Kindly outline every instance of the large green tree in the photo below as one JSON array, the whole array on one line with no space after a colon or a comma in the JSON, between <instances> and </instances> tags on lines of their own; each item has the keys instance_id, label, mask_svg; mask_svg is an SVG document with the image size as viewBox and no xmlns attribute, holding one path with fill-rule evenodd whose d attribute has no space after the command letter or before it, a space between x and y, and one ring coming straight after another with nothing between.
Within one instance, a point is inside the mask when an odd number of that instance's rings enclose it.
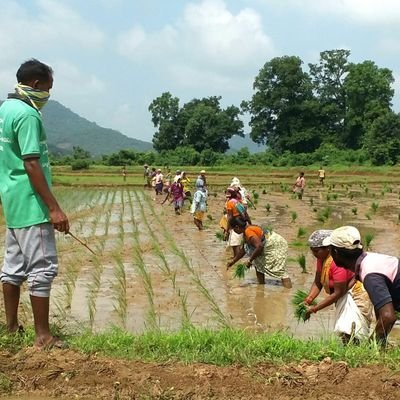
<instances>
[{"instance_id":1,"label":"large green tree","mask_svg":"<svg viewBox=\"0 0 400 400\"><path fill-rule=\"evenodd\" d=\"M152 114L152 118L153 124L159 129L154 135L153 140L154 148L158 151L171 150L181 146L190 147L200 153L204 150L209 149L213 151L222 153L229 149L229 139L235 135L243 136L243 122L239 119L240 109L234 106L230 106L225 109L221 108L220 103L221 97L212 96L208 98L198 99L194 99L179 108L179 100L168 93L163 93L160 97L156 98L151 104L149 109Z\"/></svg>"},{"instance_id":2,"label":"large green tree","mask_svg":"<svg viewBox=\"0 0 400 400\"><path fill-rule=\"evenodd\" d=\"M379 68L373 61L366 61L356 64L350 64L348 70L349 72L344 81L344 85L346 96L346 113L344 134L341 140L343 145L348 148L356 149L362 147L365 134L369 129L372 123L381 115L391 111L391 103L394 93L392 86L394 79L391 71L386 68Z\"/></svg>"},{"instance_id":3,"label":"large green tree","mask_svg":"<svg viewBox=\"0 0 400 400\"><path fill-rule=\"evenodd\" d=\"M392 165L398 162L400 153L400 116L390 111L388 111L374 120L365 136L365 148L373 164L377 165L390 164Z\"/></svg>"},{"instance_id":4,"label":"large green tree","mask_svg":"<svg viewBox=\"0 0 400 400\"><path fill-rule=\"evenodd\" d=\"M318 104L314 98L310 76L302 70L302 60L298 57L292 56L276 57L265 64L256 77L252 88L256 91L249 102L242 102L242 109L250 113L251 138L256 142L266 144L272 149L278 152L289 150L295 152L309 152L315 150L321 143L320 133L315 127L315 120L319 118Z\"/></svg>"},{"instance_id":5,"label":"large green tree","mask_svg":"<svg viewBox=\"0 0 400 400\"><path fill-rule=\"evenodd\" d=\"M318 64L309 64L310 74L313 84L313 89L318 100L320 109L319 118L316 122L316 126L319 122L318 128L323 132L325 141L330 141L340 143L340 139L343 135L346 112L346 94L344 86L344 82L349 70L349 64L348 59L351 51L343 49L336 49L334 50L324 51L320 53L320 59Z\"/></svg>"},{"instance_id":6,"label":"large green tree","mask_svg":"<svg viewBox=\"0 0 400 400\"><path fill-rule=\"evenodd\" d=\"M152 121L154 125L158 130L153 137L153 145L156 151L169 150L176 148L177 143L181 142L183 138L183 133L178 130L176 126L176 121L179 110L179 100L177 97L173 97L170 92L164 92L162 95L153 100L149 107L149 110L152 115Z\"/></svg>"}]
</instances>

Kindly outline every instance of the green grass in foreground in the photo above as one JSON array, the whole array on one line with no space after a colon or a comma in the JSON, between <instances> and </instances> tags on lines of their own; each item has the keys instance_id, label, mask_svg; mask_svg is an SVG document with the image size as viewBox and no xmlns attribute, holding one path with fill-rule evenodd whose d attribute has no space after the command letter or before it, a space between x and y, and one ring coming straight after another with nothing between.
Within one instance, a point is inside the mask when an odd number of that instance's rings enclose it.
<instances>
[{"instance_id":1,"label":"green grass in foreground","mask_svg":"<svg viewBox=\"0 0 400 400\"><path fill-rule=\"evenodd\" d=\"M238 364L250 365L262 362L277 363L299 362L303 360L318 361L328 357L334 360L346 361L352 367L371 364L383 364L395 369L399 369L400 361L400 347L395 347L382 352L375 343L365 343L359 346L351 345L345 346L334 336L325 339L305 340L296 339L285 333L258 334L239 330L232 330L228 329L219 331L203 330L193 328L174 333L149 332L139 335L130 334L115 327L107 332L95 334L87 333L65 337L72 349L86 353L95 353L110 357L159 362L178 361L187 363L198 362L220 365ZM32 345L33 339L33 331L29 328L25 335L10 336L0 331L0 349L15 351L27 345Z\"/></svg>"}]
</instances>

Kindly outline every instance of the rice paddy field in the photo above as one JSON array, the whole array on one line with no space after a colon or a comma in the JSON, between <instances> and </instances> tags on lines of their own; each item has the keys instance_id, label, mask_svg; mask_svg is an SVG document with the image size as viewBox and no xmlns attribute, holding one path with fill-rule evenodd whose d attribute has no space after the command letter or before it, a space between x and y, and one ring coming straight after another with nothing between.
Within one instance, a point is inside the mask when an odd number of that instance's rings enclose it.
<instances>
[{"instance_id":1,"label":"rice paddy field","mask_svg":"<svg viewBox=\"0 0 400 400\"><path fill-rule=\"evenodd\" d=\"M334 307L312 316L308 323L298 322L291 301L296 290L308 291L314 278L315 260L307 246L307 238L316 229L331 229L347 223L358 227L362 233L364 245L373 251L399 255L400 223L400 169L328 169L324 187L318 184L317 170L305 169L306 187L302 201L295 198L291 189L298 172L294 169L271 169L261 167L207 169L207 183L209 190L208 208L204 231L197 231L186 203L183 215L176 215L171 204L144 186L142 167L129 167L126 182L117 168L96 167L84 172L73 173L66 167L54 168L54 190L64 210L70 218L71 232L91 249L94 254L70 235L57 234L59 257L59 275L54 282L51 300L51 318L63 331L75 334L82 332L102 333L115 326L135 335L153 332L178 332L192 327L222 332L231 328L254 334L263 332L288 334L296 339L318 339L332 337ZM243 279L234 277L234 268L226 271L226 263L233 256L220 237L219 223L224 205L224 191L235 175L251 193L256 207L248 209L254 223L271 227L289 242L288 270L293 284L293 289L286 289L279 282L268 279L265 285L258 285L254 269L247 271ZM224 371L196 365L188 367L173 364L175 378L168 378L170 387L190 386L191 377L195 376L196 388L191 397L185 392L168 391L165 385L156 393L151 392L158 384L153 382L145 397L114 396L118 391L112 382L108 382L113 391L96 392L95 398L180 399L187 398L254 398L253 383L241 381L242 390L234 391L234 377L243 378L239 367ZM279 374L259 365L257 375L283 390L259 398L294 399L300 386L304 388L303 399L313 399L314 385L310 379L310 391L297 379L295 370L280 370ZM84 362L87 368L105 379L105 367L120 382L127 366L107 359L98 363L86 356L74 355L74 363ZM91 398L75 380L75 386L62 392L55 386L44 392L46 396ZM32 325L28 293L23 292L20 313L23 325ZM141 377L168 374L165 369L140 363ZM41 365L52 365L46 355L40 355L31 360L30 371ZM64 365L68 353L57 353L58 377L69 369ZM359 372L359 377L378 376L381 371L377 368ZM354 391L348 397L331 395L331 400L366 398ZM4 253L4 219L0 225L0 256ZM396 325L391 335L391 342L399 344L400 333ZM194 183L199 168L188 168L187 173ZM328 359L322 367L324 375L331 368ZM375 378L381 391L372 399L383 398L379 378ZM221 382L230 378L231 392ZM335 374L346 368L335 363ZM92 388L92 382L82 381L82 385ZM389 393L388 399L396 398L394 389ZM4 307L0 299L0 315L4 315ZM203 383L213 381L213 390ZM396 376L393 386L400 385L400 380ZM371 392L366 385L364 395ZM25 352L21 359L26 360Z\"/></svg>"},{"instance_id":2,"label":"rice paddy field","mask_svg":"<svg viewBox=\"0 0 400 400\"><path fill-rule=\"evenodd\" d=\"M71 173L62 168L54 171L55 192L71 223L71 232L89 246L95 255L69 235L57 234L60 263L60 271L53 288L51 309L55 320L72 329L85 327L97 331L115 325L134 333L141 333L149 329L176 330L188 325L210 328L234 327L259 331L284 330L298 337L314 337L331 333L333 310L325 310L312 317L308 324L299 324L293 314L291 299L296 289L308 290L314 277L315 261L307 246L307 239L314 229L329 229L345 224L356 225L362 233L365 246L374 251L397 255L400 230L400 179L394 171L336 171L328 175L323 188L318 184L315 171L306 172L307 184L303 200L296 199L291 190L297 171L248 168L238 171L210 170L207 175L209 194L206 229L200 232L195 228L186 203L183 215L176 216L169 202L162 205L163 196L155 196L152 190L144 188L141 167L129 170L127 181L123 181L118 169L108 170L104 168L81 173ZM250 208L249 212L254 223L271 227L287 239L290 247L288 265L293 285L293 290L283 288L278 281L268 280L265 286L257 285L254 270L247 271L244 279L234 278L234 268L227 272L225 266L231 254L220 237L219 223L224 205L224 191L233 177L237 176L252 195L256 209ZM22 303L22 317L29 321L31 315L28 296L24 295ZM0 243L4 243L4 224L2 224ZM196 172L187 171L194 183Z\"/></svg>"}]
</instances>

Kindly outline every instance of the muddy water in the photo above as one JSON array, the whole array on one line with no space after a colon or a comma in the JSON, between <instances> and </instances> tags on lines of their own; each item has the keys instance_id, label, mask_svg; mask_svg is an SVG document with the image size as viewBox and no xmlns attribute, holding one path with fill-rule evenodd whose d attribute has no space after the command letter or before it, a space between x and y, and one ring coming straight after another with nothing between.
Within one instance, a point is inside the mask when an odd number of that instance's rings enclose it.
<instances>
[{"instance_id":1,"label":"muddy water","mask_svg":"<svg viewBox=\"0 0 400 400\"><path fill-rule=\"evenodd\" d=\"M54 317L73 330L91 326L97 332L115 324L137 334L155 326L167 330L178 330L186 320L198 327L216 328L226 325L257 331L285 331L302 338L326 336L332 332L334 312L333 307L317 313L306 323L296 323L290 301L296 289L308 290L314 278L315 261L305 245L307 236L315 229L332 228L344 224L353 224L359 227L362 233L374 233L375 237L371 245L373 250L398 255L397 244L400 238L396 208L398 204L398 189L381 197L381 187L370 187L368 196L358 191L359 196L350 199L346 188L335 188L336 200L326 201L328 189L310 188L302 201L293 198L290 192L271 191L266 185L268 194L260 194L256 210L249 210L254 223L270 226L287 239L289 246L288 268L294 288L289 290L282 287L279 281L267 280L267 285L258 285L254 270L249 271L244 280L233 279L231 271L226 271L225 264L231 256L224 243L215 238L223 205L223 194L219 192L217 197L210 196L208 215L204 222L207 229L198 232L187 209L177 217L170 204L161 205L161 197L154 200L151 193L122 190L92 193L77 195L69 206L73 230L94 249L99 257L94 257L84 248L70 238L59 237L60 273L54 285L52 304ZM332 208L331 216L325 223L317 220L318 211L328 206ZM308 273L302 273L295 258L301 254L306 255ZM307 230L305 237L297 238L299 226ZM371 202L380 202L376 214L371 211ZM271 206L270 213L264 208L268 202ZM351 211L357 206L357 216ZM298 216L293 221L293 211Z\"/></svg>"}]
</instances>

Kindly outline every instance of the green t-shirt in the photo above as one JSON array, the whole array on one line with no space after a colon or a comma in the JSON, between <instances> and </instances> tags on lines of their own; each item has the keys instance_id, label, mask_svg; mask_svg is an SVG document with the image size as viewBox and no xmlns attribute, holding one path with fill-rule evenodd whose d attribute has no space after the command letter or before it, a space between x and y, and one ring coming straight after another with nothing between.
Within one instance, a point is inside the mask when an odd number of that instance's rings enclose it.
<instances>
[{"instance_id":1,"label":"green t-shirt","mask_svg":"<svg viewBox=\"0 0 400 400\"><path fill-rule=\"evenodd\" d=\"M24 158L31 156L37 156L48 184L51 185L51 177L46 138L40 114L32 107L18 99L8 99L0 106L0 194L7 227L12 228L22 228L50 221L48 208L34 189L24 167Z\"/></svg>"}]
</instances>

